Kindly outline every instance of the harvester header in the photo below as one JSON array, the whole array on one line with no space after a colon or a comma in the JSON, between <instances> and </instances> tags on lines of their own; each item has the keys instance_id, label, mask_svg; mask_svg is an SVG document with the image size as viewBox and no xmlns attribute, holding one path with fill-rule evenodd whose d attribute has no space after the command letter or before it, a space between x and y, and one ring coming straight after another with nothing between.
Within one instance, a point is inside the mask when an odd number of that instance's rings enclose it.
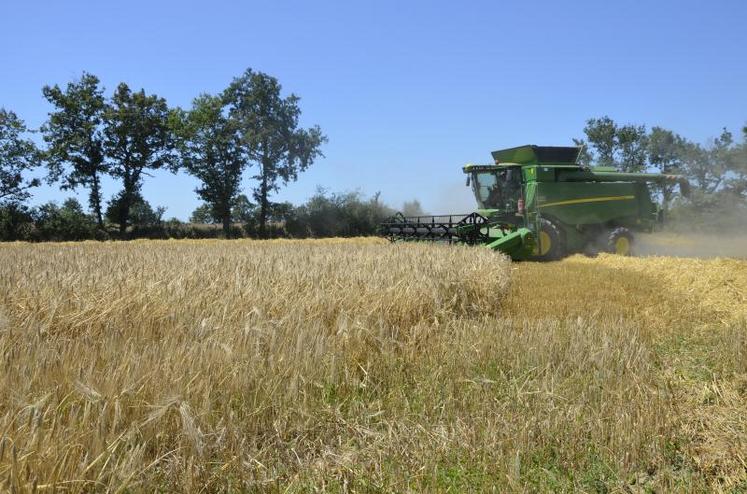
<instances>
[{"instance_id":1,"label":"harvester header","mask_svg":"<svg viewBox=\"0 0 747 494\"><path fill-rule=\"evenodd\" d=\"M484 245L507 254L514 259L553 260L574 252L595 252L604 251L627 255L632 252L635 231L651 231L661 218L659 207L652 199L649 184L678 184L685 195L688 189L686 180L680 176L643 173L621 173L610 167L588 168L577 163L582 147L525 145L491 152L495 164L481 165L467 164L463 168L478 204L477 211L469 214L409 217L398 215L381 225L382 234L393 240L430 240Z\"/></svg>"}]
</instances>

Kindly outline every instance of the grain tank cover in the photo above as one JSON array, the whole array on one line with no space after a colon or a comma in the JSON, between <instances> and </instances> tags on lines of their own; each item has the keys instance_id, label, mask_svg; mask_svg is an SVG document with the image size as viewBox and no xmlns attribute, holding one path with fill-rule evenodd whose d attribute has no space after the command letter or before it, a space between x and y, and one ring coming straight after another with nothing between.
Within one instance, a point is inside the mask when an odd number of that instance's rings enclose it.
<instances>
[{"instance_id":1,"label":"grain tank cover","mask_svg":"<svg viewBox=\"0 0 747 494\"><path fill-rule=\"evenodd\" d=\"M544 164L567 165L576 165L579 155L582 147L544 146L527 145L491 152L496 164L507 163L513 163L525 165L531 164L540 165Z\"/></svg>"}]
</instances>

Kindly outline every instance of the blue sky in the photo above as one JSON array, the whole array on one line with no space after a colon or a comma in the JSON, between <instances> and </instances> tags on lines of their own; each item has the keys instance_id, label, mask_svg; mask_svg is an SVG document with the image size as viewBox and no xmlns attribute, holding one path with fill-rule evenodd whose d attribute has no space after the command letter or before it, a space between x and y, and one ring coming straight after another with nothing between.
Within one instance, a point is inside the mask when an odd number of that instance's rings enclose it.
<instances>
[{"instance_id":1,"label":"blue sky","mask_svg":"<svg viewBox=\"0 0 747 494\"><path fill-rule=\"evenodd\" d=\"M304 125L319 124L330 139L324 150L325 156L276 198L301 203L320 185L334 191L359 190L368 195L380 190L384 200L396 206L415 197L431 212L462 212L474 208L459 167L466 162L489 162L491 150L528 143L563 145L580 135L586 118L607 114L621 122L665 126L699 142L717 135L724 126L736 133L747 121L747 1L601 1L445 2L364 1L326 2L290 1L239 2L145 1L26 1L0 3L0 106L16 111L33 128L42 124L50 108L40 93L43 84L62 84L79 77L84 69L99 76L109 91L120 81L166 98L170 104L188 107L193 97L202 92L217 93L248 66L278 77L285 90L300 95ZM198 203L192 177L158 173L144 184L145 199L168 208L166 215L186 219ZM63 199L71 193L44 186L35 193L34 203ZM115 182L105 184L107 197L119 190Z\"/></svg>"}]
</instances>

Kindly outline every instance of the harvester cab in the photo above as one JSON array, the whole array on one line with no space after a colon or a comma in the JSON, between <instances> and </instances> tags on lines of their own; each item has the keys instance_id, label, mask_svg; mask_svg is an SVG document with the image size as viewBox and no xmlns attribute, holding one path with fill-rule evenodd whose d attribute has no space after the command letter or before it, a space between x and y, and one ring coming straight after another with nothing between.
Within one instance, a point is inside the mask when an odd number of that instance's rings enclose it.
<instances>
[{"instance_id":1,"label":"harvester cab","mask_svg":"<svg viewBox=\"0 0 747 494\"><path fill-rule=\"evenodd\" d=\"M430 240L484 245L507 254L514 259L554 260L574 252L594 252L605 251L625 255L632 254L635 231L651 231L659 217L659 208L650 196L649 184L679 184L683 192L687 193L687 182L679 176L641 173L621 173L612 168L588 168L577 164L581 147L557 147L528 145L492 152L494 163L487 165L465 165L462 170L467 174L467 185L472 187L478 207L472 214L408 217L397 215L382 225L382 233L392 240Z\"/></svg>"}]
</instances>

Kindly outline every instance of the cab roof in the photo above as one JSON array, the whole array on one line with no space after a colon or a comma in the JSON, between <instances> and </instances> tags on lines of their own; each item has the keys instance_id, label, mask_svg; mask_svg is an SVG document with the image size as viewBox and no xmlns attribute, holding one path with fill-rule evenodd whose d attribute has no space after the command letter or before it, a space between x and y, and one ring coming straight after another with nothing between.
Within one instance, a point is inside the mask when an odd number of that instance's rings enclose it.
<instances>
[{"instance_id":1,"label":"cab roof","mask_svg":"<svg viewBox=\"0 0 747 494\"><path fill-rule=\"evenodd\" d=\"M580 153L582 148L579 146L566 147L562 146L547 146L525 145L517 147L494 151L491 153L496 165L504 163L514 163L524 165L540 165L544 164L567 165L576 165Z\"/></svg>"}]
</instances>

